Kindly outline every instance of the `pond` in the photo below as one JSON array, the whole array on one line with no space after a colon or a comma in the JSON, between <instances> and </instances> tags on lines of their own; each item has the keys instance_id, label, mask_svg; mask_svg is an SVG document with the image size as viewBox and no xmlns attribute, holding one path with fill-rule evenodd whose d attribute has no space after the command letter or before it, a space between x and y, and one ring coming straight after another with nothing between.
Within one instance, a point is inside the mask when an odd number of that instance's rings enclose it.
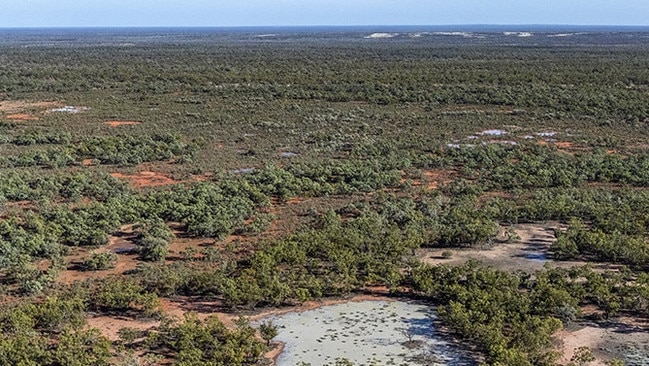
<instances>
[{"instance_id":1,"label":"pond","mask_svg":"<svg viewBox=\"0 0 649 366\"><path fill-rule=\"evenodd\" d=\"M295 312L267 318L279 327L279 335L273 340L282 342L285 346L277 361L276 366L294 366L303 362L315 366L333 364L338 359L346 359L358 366L375 364L384 365L449 365L453 366L476 365L475 361L471 358L456 345L437 334L433 326L434 315L431 307L411 302L399 301L362 301L326 306L303 312Z\"/></svg>"},{"instance_id":2,"label":"pond","mask_svg":"<svg viewBox=\"0 0 649 366\"><path fill-rule=\"evenodd\" d=\"M546 262L548 261L547 254L542 252L529 252L531 253L526 253L524 256L525 259L532 261L542 262Z\"/></svg>"}]
</instances>

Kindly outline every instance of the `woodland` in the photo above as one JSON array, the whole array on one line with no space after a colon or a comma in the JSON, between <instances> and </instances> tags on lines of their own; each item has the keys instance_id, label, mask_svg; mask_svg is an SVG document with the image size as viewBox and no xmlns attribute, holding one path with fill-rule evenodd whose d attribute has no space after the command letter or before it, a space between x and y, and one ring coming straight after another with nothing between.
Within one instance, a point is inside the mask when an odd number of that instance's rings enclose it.
<instances>
[{"instance_id":1,"label":"woodland","mask_svg":"<svg viewBox=\"0 0 649 366\"><path fill-rule=\"evenodd\" d=\"M536 34L532 41L498 36L460 41L443 36L367 40L362 34L297 35L268 39L252 35L161 34L157 41L147 34L132 37L110 35L16 39L5 33L0 43L0 365L266 365L277 330L271 322L254 327L248 317L272 309L288 309L312 302L378 292L383 296L420 301L432 305L446 330L475 354L476 365L590 365L598 350L581 348L564 364L554 335L581 323L604 325L630 318L646 333L649 322L649 50L645 34L591 34L580 43ZM543 270L512 270L471 260L453 265L444 260L469 250L487 251L516 242L515 226L559 222ZM601 364L632 365L622 353L602 358ZM108 333L97 321L121 320L125 325ZM425 260L437 249L444 254L435 263ZM207 313L194 304L210 304Z\"/></svg>"}]
</instances>

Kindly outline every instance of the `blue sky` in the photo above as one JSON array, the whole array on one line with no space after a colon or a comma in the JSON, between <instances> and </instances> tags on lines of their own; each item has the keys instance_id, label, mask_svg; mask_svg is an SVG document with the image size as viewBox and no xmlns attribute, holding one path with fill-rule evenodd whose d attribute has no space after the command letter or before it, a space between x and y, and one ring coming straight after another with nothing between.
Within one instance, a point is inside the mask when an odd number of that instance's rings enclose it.
<instances>
[{"instance_id":1,"label":"blue sky","mask_svg":"<svg viewBox=\"0 0 649 366\"><path fill-rule=\"evenodd\" d=\"M0 0L0 27L110 26L255 26L298 25L436 25L459 24L563 24L586 25L649 25L649 0L327 0L92 0Z\"/></svg>"}]
</instances>

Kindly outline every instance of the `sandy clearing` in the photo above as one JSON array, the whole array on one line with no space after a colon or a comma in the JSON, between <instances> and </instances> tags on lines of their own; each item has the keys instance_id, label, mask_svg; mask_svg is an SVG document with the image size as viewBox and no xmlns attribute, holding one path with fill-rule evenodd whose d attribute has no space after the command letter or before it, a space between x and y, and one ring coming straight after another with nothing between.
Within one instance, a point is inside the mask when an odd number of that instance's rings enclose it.
<instances>
[{"instance_id":1,"label":"sandy clearing","mask_svg":"<svg viewBox=\"0 0 649 366\"><path fill-rule=\"evenodd\" d=\"M205 174L195 175L191 175L191 180L196 181L206 181L212 178L213 177L213 173L203 173Z\"/></svg>"},{"instance_id":2,"label":"sandy clearing","mask_svg":"<svg viewBox=\"0 0 649 366\"><path fill-rule=\"evenodd\" d=\"M512 272L518 270L529 272L545 269L543 266L567 268L586 265L584 261L553 261L550 257L549 248L555 240L555 230L565 230L566 226L560 222L550 221L543 223L522 224L514 225L512 229L520 239L515 243L503 243L503 231L499 235L501 242L488 249L451 249L453 256L449 259L444 259L441 254L445 249L421 249L416 253L424 262L432 264L444 264L458 265L470 259L480 260L483 264ZM567 365L578 347L589 347L598 359L589 366L604 366L609 359L622 356L629 365L646 365L649 358L643 358L642 354L649 354L649 320L640 321L630 317L621 317L615 320L595 323L585 321L557 332L554 336L557 351L562 354L558 364ZM620 266L604 263L591 264L596 271L613 270ZM584 313L597 312L593 309L583 309Z\"/></svg>"},{"instance_id":3,"label":"sandy clearing","mask_svg":"<svg viewBox=\"0 0 649 366\"><path fill-rule=\"evenodd\" d=\"M239 317L239 313L230 312L228 308L223 305L222 301L214 299L204 299L196 297L186 297L181 296L168 299L161 299L161 308L164 314L171 316L179 320L183 319L185 314L191 312L195 313L198 319L203 320L210 316L215 316L228 328L233 329L236 327L235 322Z\"/></svg>"},{"instance_id":4,"label":"sandy clearing","mask_svg":"<svg viewBox=\"0 0 649 366\"><path fill-rule=\"evenodd\" d=\"M138 125L143 123L139 121L127 120L110 120L112 121L107 121L103 123L112 127L116 127L124 125Z\"/></svg>"},{"instance_id":5,"label":"sandy clearing","mask_svg":"<svg viewBox=\"0 0 649 366\"><path fill-rule=\"evenodd\" d=\"M140 167L141 171L133 174L129 174L118 172L111 173L112 177L120 179L127 180L132 188L153 187L201 181L206 181L212 179L213 173L210 172L198 175L191 175L189 179L179 180L172 178L166 174L153 170L164 170L166 166L156 166L149 164L142 164ZM94 165L93 159L87 159L82 162L82 165Z\"/></svg>"},{"instance_id":6,"label":"sandy clearing","mask_svg":"<svg viewBox=\"0 0 649 366\"><path fill-rule=\"evenodd\" d=\"M6 207L15 207L25 209L34 209L37 207L37 203L33 201L27 200L23 200L19 201L11 201L5 202L2 204Z\"/></svg>"},{"instance_id":7,"label":"sandy clearing","mask_svg":"<svg viewBox=\"0 0 649 366\"><path fill-rule=\"evenodd\" d=\"M558 342L559 344L557 348L561 355L562 355L558 361L562 365L567 365L574 355L576 349L584 346L593 350L597 349L597 346L605 339L606 330L602 328L586 327L582 329L574 331L561 330L555 333L554 337ZM592 366L605 366L605 362L600 359L596 360L588 365Z\"/></svg>"},{"instance_id":8,"label":"sandy clearing","mask_svg":"<svg viewBox=\"0 0 649 366\"><path fill-rule=\"evenodd\" d=\"M646 320L641 322L634 318L623 316L612 320L593 323L576 324L554 334L556 348L562 355L558 363L562 365L567 365L573 356L576 349L580 347L589 347L597 359L588 366L604 366L610 359L619 358L623 360L629 365L647 365L649 361L649 325Z\"/></svg>"},{"instance_id":9,"label":"sandy clearing","mask_svg":"<svg viewBox=\"0 0 649 366\"><path fill-rule=\"evenodd\" d=\"M271 205L275 206L290 205L294 205L302 203L307 201L307 198L303 197L291 197L285 200L284 201L281 197L275 196L271 196L270 201Z\"/></svg>"},{"instance_id":10,"label":"sandy clearing","mask_svg":"<svg viewBox=\"0 0 649 366\"><path fill-rule=\"evenodd\" d=\"M566 149L573 148L574 146L575 145L571 142L563 141L558 141L553 144L559 148Z\"/></svg>"},{"instance_id":11,"label":"sandy clearing","mask_svg":"<svg viewBox=\"0 0 649 366\"><path fill-rule=\"evenodd\" d=\"M123 274L136 268L138 263L138 255L134 253L135 245L132 240L136 236L133 232L133 224L123 226L113 235L109 237L109 241L107 245L96 249L92 249L85 247L79 247L74 249L71 254L65 257L65 262L67 266L67 270L61 272L57 278L57 282L69 284L87 279L95 279L104 278L108 276ZM78 266L85 258L93 253L101 253L105 252L118 253L118 258L113 269L97 271L83 271L79 270Z\"/></svg>"},{"instance_id":12,"label":"sandy clearing","mask_svg":"<svg viewBox=\"0 0 649 366\"><path fill-rule=\"evenodd\" d=\"M488 248L424 248L416 250L416 256L425 263L436 265L441 264L458 265L464 263L470 259L479 260L485 265L504 270L513 271L519 270L530 272L542 270L545 266L567 268L586 265L584 261L552 261L549 248L556 239L554 229L564 230L566 225L555 221L550 221L543 223L519 224L511 226L513 230L519 238L516 242L506 243L505 229L501 227L501 232L496 239L494 245ZM602 269L615 268L615 266L606 264L595 264L594 269ZM442 252L451 250L453 256L447 259L442 257Z\"/></svg>"},{"instance_id":13,"label":"sandy clearing","mask_svg":"<svg viewBox=\"0 0 649 366\"><path fill-rule=\"evenodd\" d=\"M166 259L168 263L172 263L174 261L184 259L184 252L185 254L190 247L195 251L194 258L200 258L201 256L200 251L205 248L213 246L217 243L214 239L206 238L191 238L183 237L176 232L175 234L177 237L168 245L169 253Z\"/></svg>"},{"instance_id":14,"label":"sandy clearing","mask_svg":"<svg viewBox=\"0 0 649 366\"><path fill-rule=\"evenodd\" d=\"M143 320L120 316L107 316L104 315L100 316L91 316L86 319L88 327L97 329L112 342L119 341L119 330L123 328L132 328L141 331L147 331L159 326L160 322L153 320L145 321Z\"/></svg>"},{"instance_id":15,"label":"sandy clearing","mask_svg":"<svg viewBox=\"0 0 649 366\"><path fill-rule=\"evenodd\" d=\"M11 114L4 117L6 118L13 121L36 121L40 119L40 118L30 114L24 113L18 113L14 114Z\"/></svg>"},{"instance_id":16,"label":"sandy clearing","mask_svg":"<svg viewBox=\"0 0 649 366\"><path fill-rule=\"evenodd\" d=\"M181 181L177 181L161 173L154 172L150 171L142 171L136 174L129 175L117 172L110 174L115 178L128 180L130 185L134 188L150 187L177 184Z\"/></svg>"},{"instance_id":17,"label":"sandy clearing","mask_svg":"<svg viewBox=\"0 0 649 366\"><path fill-rule=\"evenodd\" d=\"M82 271L77 269L79 264L88 256L93 252L85 250L80 250L75 252L72 256L66 257L66 263L69 263L67 269L58 275L57 282L68 284L89 279L98 279L105 278L109 276L120 275L135 269L140 262L137 254L118 254L118 259L115 263L115 267L110 269L97 271ZM102 248L94 252L100 252L109 251Z\"/></svg>"},{"instance_id":18,"label":"sandy clearing","mask_svg":"<svg viewBox=\"0 0 649 366\"><path fill-rule=\"evenodd\" d=\"M544 146L551 145L555 146L558 150L563 152L570 153L575 150L584 150L584 148L582 147L577 147L573 142L565 141L556 141L552 139L545 139L537 141L538 144Z\"/></svg>"},{"instance_id":19,"label":"sandy clearing","mask_svg":"<svg viewBox=\"0 0 649 366\"><path fill-rule=\"evenodd\" d=\"M422 171L422 179L412 179L412 186L416 187L425 186L427 190L433 190L437 189L441 186L446 185L453 181L457 175L457 173L455 170L443 169L427 169ZM401 178L401 184L407 181L406 177Z\"/></svg>"},{"instance_id":20,"label":"sandy clearing","mask_svg":"<svg viewBox=\"0 0 649 366\"><path fill-rule=\"evenodd\" d=\"M422 174L426 177L427 183L426 189L433 190L438 189L440 185L446 185L452 181L452 176L454 172L450 172L446 170L434 170L425 170Z\"/></svg>"},{"instance_id":21,"label":"sandy clearing","mask_svg":"<svg viewBox=\"0 0 649 366\"><path fill-rule=\"evenodd\" d=\"M35 102L23 101L0 101L0 112L4 113L13 114L18 114L23 113L27 110L34 109L46 109L52 107L62 105L58 102L48 101Z\"/></svg>"},{"instance_id":22,"label":"sandy clearing","mask_svg":"<svg viewBox=\"0 0 649 366\"><path fill-rule=\"evenodd\" d=\"M264 358L270 361L270 366L273 366L277 364L277 360L281 353L284 351L285 345L283 342L272 342L270 347L275 346L272 349L263 355Z\"/></svg>"}]
</instances>

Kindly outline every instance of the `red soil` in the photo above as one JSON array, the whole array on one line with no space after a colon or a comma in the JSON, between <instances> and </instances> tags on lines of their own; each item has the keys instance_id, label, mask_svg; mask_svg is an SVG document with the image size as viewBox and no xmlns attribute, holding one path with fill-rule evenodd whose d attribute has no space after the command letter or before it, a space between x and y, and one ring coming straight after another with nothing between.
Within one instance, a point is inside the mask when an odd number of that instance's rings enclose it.
<instances>
[{"instance_id":1,"label":"red soil","mask_svg":"<svg viewBox=\"0 0 649 366\"><path fill-rule=\"evenodd\" d=\"M438 169L440 170L424 170L423 174L427 179L428 183L426 187L429 190L433 190L438 189L440 185L445 185L451 182L456 174L456 172L451 170L444 170Z\"/></svg>"},{"instance_id":2,"label":"red soil","mask_svg":"<svg viewBox=\"0 0 649 366\"><path fill-rule=\"evenodd\" d=\"M163 174L150 171L143 171L133 175L128 175L116 172L110 175L116 178L128 180L131 186L135 188L148 187L168 185L181 183Z\"/></svg>"},{"instance_id":3,"label":"red soil","mask_svg":"<svg viewBox=\"0 0 649 366\"><path fill-rule=\"evenodd\" d=\"M124 225L119 230L118 234L111 236L107 245L94 251L83 247L76 248L71 254L65 258L65 262L68 266L68 269L60 273L57 279L58 282L69 284L87 279L103 278L113 275L119 275L135 269L138 263L137 254L133 253L125 253L119 254L114 268L98 271L80 271L75 269L76 265L93 252L110 252L114 253L123 248L134 247L132 240L135 235L133 232L133 225Z\"/></svg>"},{"instance_id":4,"label":"red soil","mask_svg":"<svg viewBox=\"0 0 649 366\"><path fill-rule=\"evenodd\" d=\"M43 109L58 106L61 104L57 102L39 102L17 101L6 101L0 101L0 112L9 113L19 114L24 113L25 110L39 109Z\"/></svg>"},{"instance_id":5,"label":"red soil","mask_svg":"<svg viewBox=\"0 0 649 366\"><path fill-rule=\"evenodd\" d=\"M111 120L113 121L109 121L103 122L106 124L112 127L115 127L123 125L137 125L143 123L139 121L129 121L123 120L125 121L115 120Z\"/></svg>"},{"instance_id":6,"label":"red soil","mask_svg":"<svg viewBox=\"0 0 649 366\"><path fill-rule=\"evenodd\" d=\"M6 118L11 120L18 121L35 121L39 120L39 118L35 116L29 114L23 113L19 113L15 114L11 114L6 116Z\"/></svg>"},{"instance_id":7,"label":"red soil","mask_svg":"<svg viewBox=\"0 0 649 366\"><path fill-rule=\"evenodd\" d=\"M118 316L98 316L87 318L87 326L90 328L95 328L101 331L102 334L112 341L116 341L119 340L119 330L123 328L131 328L142 331L150 330L159 325L159 321L150 321L146 322L141 320Z\"/></svg>"},{"instance_id":8,"label":"red soil","mask_svg":"<svg viewBox=\"0 0 649 366\"><path fill-rule=\"evenodd\" d=\"M191 175L191 180L196 181L206 181L210 179L213 175L213 173L203 173L205 174L195 175Z\"/></svg>"},{"instance_id":9,"label":"red soil","mask_svg":"<svg viewBox=\"0 0 649 366\"><path fill-rule=\"evenodd\" d=\"M561 142L557 142L553 143L559 148L565 149L569 149L575 146L574 145L572 142L560 141Z\"/></svg>"}]
</instances>

